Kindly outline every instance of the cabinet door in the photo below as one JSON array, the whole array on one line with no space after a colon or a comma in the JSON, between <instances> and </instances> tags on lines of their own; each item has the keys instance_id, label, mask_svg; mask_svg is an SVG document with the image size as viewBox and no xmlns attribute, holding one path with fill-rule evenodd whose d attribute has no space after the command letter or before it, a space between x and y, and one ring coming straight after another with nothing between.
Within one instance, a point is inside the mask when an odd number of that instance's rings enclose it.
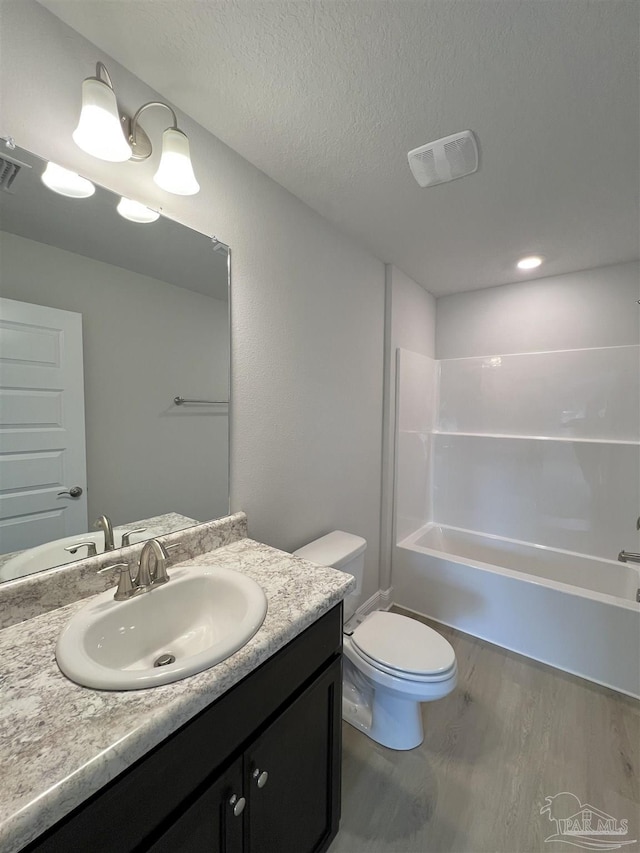
<instances>
[{"instance_id":1,"label":"cabinet door","mask_svg":"<svg viewBox=\"0 0 640 853\"><path fill-rule=\"evenodd\" d=\"M248 792L248 853L315 853L326 849L337 831L340 805L341 705L341 658L337 658L269 727L245 753L245 788Z\"/></svg>"},{"instance_id":2,"label":"cabinet door","mask_svg":"<svg viewBox=\"0 0 640 853\"><path fill-rule=\"evenodd\" d=\"M220 776L181 814L164 834L148 849L146 853L243 853L243 830L244 818L242 782L242 759L240 758Z\"/></svg>"}]
</instances>

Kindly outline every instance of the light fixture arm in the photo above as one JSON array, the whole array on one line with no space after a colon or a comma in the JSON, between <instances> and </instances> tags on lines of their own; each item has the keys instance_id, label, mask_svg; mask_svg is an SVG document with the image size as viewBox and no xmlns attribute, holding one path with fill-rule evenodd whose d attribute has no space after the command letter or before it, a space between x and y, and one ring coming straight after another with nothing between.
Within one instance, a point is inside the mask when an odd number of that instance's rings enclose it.
<instances>
[{"instance_id":1,"label":"light fixture arm","mask_svg":"<svg viewBox=\"0 0 640 853\"><path fill-rule=\"evenodd\" d=\"M136 112L130 122L128 139L133 149L133 155L132 159L139 160L147 159L151 155L152 151L148 138L139 124L139 120L142 113L149 108L154 107L161 107L167 109L171 114L173 122L171 126L174 130L178 130L177 123L177 117L174 110L166 103L158 101L152 101L141 106Z\"/></svg>"},{"instance_id":2,"label":"light fixture arm","mask_svg":"<svg viewBox=\"0 0 640 853\"><path fill-rule=\"evenodd\" d=\"M106 67L102 62L98 61L96 64L96 77L99 81L102 77L106 78L104 80L111 89L113 89L113 83L109 73Z\"/></svg>"}]
</instances>

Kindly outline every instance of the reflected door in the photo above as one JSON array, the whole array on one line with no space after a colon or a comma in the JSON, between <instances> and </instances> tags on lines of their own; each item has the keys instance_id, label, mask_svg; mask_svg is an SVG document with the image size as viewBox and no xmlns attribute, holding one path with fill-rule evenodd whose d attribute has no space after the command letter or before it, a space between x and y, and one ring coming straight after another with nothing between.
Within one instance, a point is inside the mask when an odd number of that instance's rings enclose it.
<instances>
[{"instance_id":1,"label":"reflected door","mask_svg":"<svg viewBox=\"0 0 640 853\"><path fill-rule=\"evenodd\" d=\"M51 540L87 531L86 474L82 333L82 314L6 299L0 299L0 553L9 553L38 545ZM83 493L78 497L60 493L79 486Z\"/></svg>"}]
</instances>

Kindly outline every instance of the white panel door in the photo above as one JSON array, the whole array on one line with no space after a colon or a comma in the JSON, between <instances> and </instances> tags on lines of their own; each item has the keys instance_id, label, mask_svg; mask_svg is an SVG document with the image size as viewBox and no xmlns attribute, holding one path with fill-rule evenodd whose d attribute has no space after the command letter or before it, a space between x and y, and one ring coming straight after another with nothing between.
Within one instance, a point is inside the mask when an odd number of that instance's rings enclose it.
<instances>
[{"instance_id":1,"label":"white panel door","mask_svg":"<svg viewBox=\"0 0 640 853\"><path fill-rule=\"evenodd\" d=\"M8 553L35 546L54 539L82 533L87 530L86 475L82 334L82 314L0 298L0 553ZM76 486L82 489L81 497L58 494Z\"/></svg>"}]
</instances>

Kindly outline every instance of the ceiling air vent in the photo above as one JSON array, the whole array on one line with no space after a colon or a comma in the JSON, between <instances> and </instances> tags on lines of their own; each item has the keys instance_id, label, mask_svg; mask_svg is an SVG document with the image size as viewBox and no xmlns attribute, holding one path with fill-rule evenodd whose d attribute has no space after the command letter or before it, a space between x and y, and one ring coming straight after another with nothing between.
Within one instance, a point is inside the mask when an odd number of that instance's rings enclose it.
<instances>
[{"instance_id":1,"label":"ceiling air vent","mask_svg":"<svg viewBox=\"0 0 640 853\"><path fill-rule=\"evenodd\" d=\"M17 177L22 168L31 168L28 164L24 164L5 155L0 155L0 190L11 193L15 192L15 188L14 184Z\"/></svg>"},{"instance_id":2,"label":"ceiling air vent","mask_svg":"<svg viewBox=\"0 0 640 853\"><path fill-rule=\"evenodd\" d=\"M416 180L421 187L425 187L451 181L475 172L478 168L478 152L476 140L472 132L467 130L443 138L419 147L409 152L407 156L410 168Z\"/></svg>"}]
</instances>

